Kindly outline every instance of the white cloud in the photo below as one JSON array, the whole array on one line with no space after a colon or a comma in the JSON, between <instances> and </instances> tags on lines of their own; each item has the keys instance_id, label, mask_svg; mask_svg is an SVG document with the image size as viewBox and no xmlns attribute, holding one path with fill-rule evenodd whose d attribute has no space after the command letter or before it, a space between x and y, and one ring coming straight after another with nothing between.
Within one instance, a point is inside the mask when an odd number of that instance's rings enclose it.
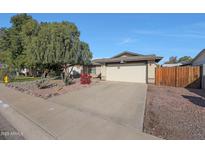
<instances>
[{"instance_id":1,"label":"white cloud","mask_svg":"<svg viewBox=\"0 0 205 154\"><path fill-rule=\"evenodd\" d=\"M119 44L124 45L122 44L127 44L136 42L137 40L135 38L127 37L128 38L124 38Z\"/></svg>"},{"instance_id":2,"label":"white cloud","mask_svg":"<svg viewBox=\"0 0 205 154\"><path fill-rule=\"evenodd\" d=\"M161 35L164 34L160 31L156 30L136 30L133 32L137 34L150 35Z\"/></svg>"},{"instance_id":3,"label":"white cloud","mask_svg":"<svg viewBox=\"0 0 205 154\"><path fill-rule=\"evenodd\" d=\"M141 35L152 35L156 36L171 37L178 37L183 38L181 37L192 38L196 38L198 39L205 38L205 33L201 33L201 31L198 31L194 30L196 31L191 30L187 30L183 32L177 32L179 33L173 32L174 33L164 31L154 30L135 30L134 33Z\"/></svg>"}]
</instances>

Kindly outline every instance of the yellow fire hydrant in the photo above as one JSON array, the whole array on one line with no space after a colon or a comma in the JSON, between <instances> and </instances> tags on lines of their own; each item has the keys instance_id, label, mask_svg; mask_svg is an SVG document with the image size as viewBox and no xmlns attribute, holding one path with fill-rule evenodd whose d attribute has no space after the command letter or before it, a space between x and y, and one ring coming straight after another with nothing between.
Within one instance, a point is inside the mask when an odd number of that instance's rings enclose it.
<instances>
[{"instance_id":1,"label":"yellow fire hydrant","mask_svg":"<svg viewBox=\"0 0 205 154\"><path fill-rule=\"evenodd\" d=\"M3 79L5 84L8 84L9 80L9 79L8 75L5 75Z\"/></svg>"}]
</instances>

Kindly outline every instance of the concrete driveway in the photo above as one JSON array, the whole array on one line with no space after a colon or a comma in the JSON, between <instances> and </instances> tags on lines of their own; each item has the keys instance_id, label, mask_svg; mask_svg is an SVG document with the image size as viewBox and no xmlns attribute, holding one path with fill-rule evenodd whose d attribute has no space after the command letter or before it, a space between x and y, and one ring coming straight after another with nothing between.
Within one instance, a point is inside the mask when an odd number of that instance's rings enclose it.
<instances>
[{"instance_id":1,"label":"concrete driveway","mask_svg":"<svg viewBox=\"0 0 205 154\"><path fill-rule=\"evenodd\" d=\"M67 107L75 109L80 111L103 119L110 120L118 124L127 126L129 127L133 127L141 131L142 131L143 125L144 111L145 107L146 97L147 85L145 84L136 83L114 82L101 82L94 86L88 88L75 91L71 93L67 93L67 94L51 98L49 101L66 106Z\"/></svg>"},{"instance_id":2,"label":"concrete driveway","mask_svg":"<svg viewBox=\"0 0 205 154\"><path fill-rule=\"evenodd\" d=\"M25 139L159 139L148 134L142 133L142 128L144 112L146 89L147 88L145 84L126 83L114 82L100 82L100 83L91 87L71 92L67 94L52 98L50 100L46 100L29 95L20 92L6 87L0 84L0 99L2 102L2 107L0 107L0 113L20 132L22 132Z\"/></svg>"}]
</instances>

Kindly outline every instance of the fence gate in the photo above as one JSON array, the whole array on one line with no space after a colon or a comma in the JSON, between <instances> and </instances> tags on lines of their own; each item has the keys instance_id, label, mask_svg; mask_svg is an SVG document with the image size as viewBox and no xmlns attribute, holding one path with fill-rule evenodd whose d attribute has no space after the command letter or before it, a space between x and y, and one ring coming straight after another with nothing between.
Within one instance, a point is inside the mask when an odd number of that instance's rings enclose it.
<instances>
[{"instance_id":1,"label":"fence gate","mask_svg":"<svg viewBox=\"0 0 205 154\"><path fill-rule=\"evenodd\" d=\"M155 83L156 85L169 86L178 87L195 88L201 88L201 79L200 74L201 76L200 70L200 66L185 66L183 67L162 67L156 68L155 73Z\"/></svg>"}]
</instances>

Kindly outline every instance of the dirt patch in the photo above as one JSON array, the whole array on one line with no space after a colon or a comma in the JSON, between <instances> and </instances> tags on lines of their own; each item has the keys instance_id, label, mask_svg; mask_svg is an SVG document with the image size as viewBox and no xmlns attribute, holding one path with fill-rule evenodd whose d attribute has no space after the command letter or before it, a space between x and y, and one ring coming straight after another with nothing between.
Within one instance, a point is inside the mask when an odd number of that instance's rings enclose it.
<instances>
[{"instance_id":1,"label":"dirt patch","mask_svg":"<svg viewBox=\"0 0 205 154\"><path fill-rule=\"evenodd\" d=\"M83 88L89 87L94 85L95 84L99 83L99 79L92 79L92 81L90 85L86 84L84 85L80 83L80 79L75 79L71 85L69 85L65 86L62 80L50 80L49 83L55 85L48 88L40 89L38 87L36 83L38 81L20 82L9 83L7 86L7 87L12 88L17 90L34 96L39 97L46 99L47 99L54 96L60 95L76 90Z\"/></svg>"},{"instance_id":2,"label":"dirt patch","mask_svg":"<svg viewBox=\"0 0 205 154\"><path fill-rule=\"evenodd\" d=\"M205 91L200 89L190 89L170 87L157 86L153 85L149 85L148 88L146 108L144 122L144 132L166 139L205 139Z\"/></svg>"}]
</instances>

